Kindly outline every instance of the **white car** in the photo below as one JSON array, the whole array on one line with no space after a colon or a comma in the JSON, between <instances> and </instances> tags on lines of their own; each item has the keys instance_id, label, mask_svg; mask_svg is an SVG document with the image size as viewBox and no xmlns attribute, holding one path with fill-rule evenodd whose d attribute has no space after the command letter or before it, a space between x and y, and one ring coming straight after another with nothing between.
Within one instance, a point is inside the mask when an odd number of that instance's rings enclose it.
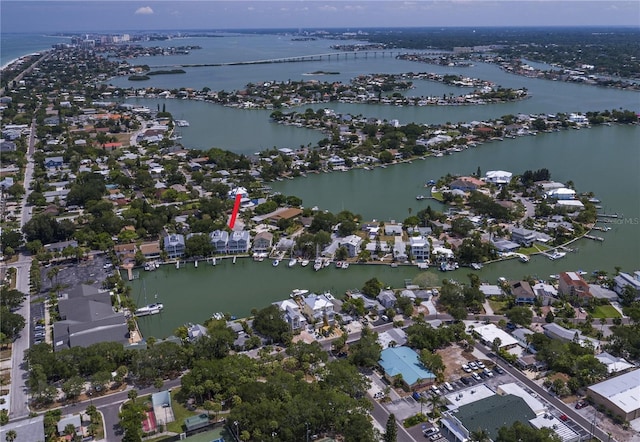
<instances>
[{"instance_id":1,"label":"white car","mask_svg":"<svg viewBox=\"0 0 640 442\"><path fill-rule=\"evenodd\" d=\"M430 427L432 428L425 429L423 432L423 433L425 437L429 437L439 433L439 429L434 427Z\"/></svg>"},{"instance_id":2,"label":"white car","mask_svg":"<svg viewBox=\"0 0 640 442\"><path fill-rule=\"evenodd\" d=\"M443 384L445 388L449 391L453 391L454 390L451 384L447 382L446 382Z\"/></svg>"},{"instance_id":3,"label":"white car","mask_svg":"<svg viewBox=\"0 0 640 442\"><path fill-rule=\"evenodd\" d=\"M476 365L480 368L484 369L485 368L485 364L481 361L477 360L476 362L475 360Z\"/></svg>"},{"instance_id":4,"label":"white car","mask_svg":"<svg viewBox=\"0 0 640 442\"><path fill-rule=\"evenodd\" d=\"M477 381L481 381L481 377L476 373L474 373L476 372L472 373L472 377Z\"/></svg>"},{"instance_id":5,"label":"white car","mask_svg":"<svg viewBox=\"0 0 640 442\"><path fill-rule=\"evenodd\" d=\"M435 385L432 385L431 388L432 392L437 395L440 395L441 393L440 389Z\"/></svg>"},{"instance_id":6,"label":"white car","mask_svg":"<svg viewBox=\"0 0 640 442\"><path fill-rule=\"evenodd\" d=\"M462 365L463 372L464 371L468 373L470 373L472 370L469 366L465 364L466 365Z\"/></svg>"},{"instance_id":7,"label":"white car","mask_svg":"<svg viewBox=\"0 0 640 442\"><path fill-rule=\"evenodd\" d=\"M478 368L478 367L476 363L475 362L471 362L467 365L473 370L479 369Z\"/></svg>"},{"instance_id":8,"label":"white car","mask_svg":"<svg viewBox=\"0 0 640 442\"><path fill-rule=\"evenodd\" d=\"M483 371L488 377L493 377L494 375L492 371L487 369L488 368L484 368Z\"/></svg>"}]
</instances>

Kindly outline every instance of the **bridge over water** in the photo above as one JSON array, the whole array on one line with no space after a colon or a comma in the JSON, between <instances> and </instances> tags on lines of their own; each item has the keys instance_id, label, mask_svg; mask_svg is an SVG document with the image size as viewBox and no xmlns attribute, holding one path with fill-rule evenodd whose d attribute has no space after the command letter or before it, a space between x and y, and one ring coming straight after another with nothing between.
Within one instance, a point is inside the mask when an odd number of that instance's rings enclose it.
<instances>
[{"instance_id":1,"label":"bridge over water","mask_svg":"<svg viewBox=\"0 0 640 442\"><path fill-rule=\"evenodd\" d=\"M158 68L181 67L185 68L200 67L215 67L245 65L265 64L280 63L311 62L326 60L334 60L363 59L382 57L381 58L389 57L393 58L406 53L406 51L387 51L382 50L378 51L360 51L336 52L288 57L267 59L246 61L211 63L189 64L158 65L154 65L153 68ZM434 55L432 56L442 55L442 52L424 53L420 52L421 55Z\"/></svg>"}]
</instances>

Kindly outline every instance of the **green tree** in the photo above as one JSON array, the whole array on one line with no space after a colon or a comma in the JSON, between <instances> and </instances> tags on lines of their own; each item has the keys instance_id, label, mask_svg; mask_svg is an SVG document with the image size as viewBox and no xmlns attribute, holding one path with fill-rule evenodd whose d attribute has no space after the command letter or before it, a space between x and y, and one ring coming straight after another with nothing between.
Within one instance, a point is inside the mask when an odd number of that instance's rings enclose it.
<instances>
[{"instance_id":1,"label":"green tree","mask_svg":"<svg viewBox=\"0 0 640 442\"><path fill-rule=\"evenodd\" d=\"M359 367L372 367L376 366L380 358L382 348L377 341L377 333L374 332L367 328L363 328L362 331L360 340L350 345L350 361L355 365Z\"/></svg>"},{"instance_id":2,"label":"green tree","mask_svg":"<svg viewBox=\"0 0 640 442\"><path fill-rule=\"evenodd\" d=\"M530 325L533 317L533 313L529 307L520 306L516 306L506 311L505 314L513 323L527 327Z\"/></svg>"},{"instance_id":3,"label":"green tree","mask_svg":"<svg viewBox=\"0 0 640 442\"><path fill-rule=\"evenodd\" d=\"M386 429L384 437L384 442L397 442L397 426L395 416L392 412L388 418L386 425Z\"/></svg>"},{"instance_id":4,"label":"green tree","mask_svg":"<svg viewBox=\"0 0 640 442\"><path fill-rule=\"evenodd\" d=\"M361 288L362 293L372 298L377 297L384 284L375 277L365 282L364 286Z\"/></svg>"},{"instance_id":5,"label":"green tree","mask_svg":"<svg viewBox=\"0 0 640 442\"><path fill-rule=\"evenodd\" d=\"M283 314L276 305L271 305L258 311L254 318L253 325L255 330L262 335L269 338L275 342L283 342L287 333L289 332L289 327L284 318Z\"/></svg>"}]
</instances>

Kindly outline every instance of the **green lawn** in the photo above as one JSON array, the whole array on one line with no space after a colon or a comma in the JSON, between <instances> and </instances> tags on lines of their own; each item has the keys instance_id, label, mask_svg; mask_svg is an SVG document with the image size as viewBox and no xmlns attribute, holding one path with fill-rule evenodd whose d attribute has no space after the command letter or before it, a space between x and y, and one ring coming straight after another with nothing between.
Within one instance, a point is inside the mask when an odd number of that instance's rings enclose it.
<instances>
[{"instance_id":1,"label":"green lawn","mask_svg":"<svg viewBox=\"0 0 640 442\"><path fill-rule=\"evenodd\" d=\"M489 299L488 300L489 304L496 315L497 314L501 314L506 307L507 306L507 302L494 301L495 300Z\"/></svg>"},{"instance_id":2,"label":"green lawn","mask_svg":"<svg viewBox=\"0 0 640 442\"><path fill-rule=\"evenodd\" d=\"M609 305L604 305L602 306L596 306L594 310L591 314L594 318L618 318L622 316L613 306Z\"/></svg>"},{"instance_id":3,"label":"green lawn","mask_svg":"<svg viewBox=\"0 0 640 442\"><path fill-rule=\"evenodd\" d=\"M175 421L168 424L167 426L168 431L179 433L183 432L183 423L186 418L200 414L200 412L190 411L184 407L183 402L176 399L181 396L179 396L180 389L172 389L172 407L175 417Z\"/></svg>"}]
</instances>

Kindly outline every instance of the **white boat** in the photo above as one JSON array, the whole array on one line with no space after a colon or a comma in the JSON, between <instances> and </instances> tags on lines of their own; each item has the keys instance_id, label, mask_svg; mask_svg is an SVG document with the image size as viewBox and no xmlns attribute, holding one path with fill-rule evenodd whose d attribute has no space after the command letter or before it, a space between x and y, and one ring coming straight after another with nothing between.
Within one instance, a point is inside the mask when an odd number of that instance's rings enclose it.
<instances>
[{"instance_id":1,"label":"white boat","mask_svg":"<svg viewBox=\"0 0 640 442\"><path fill-rule=\"evenodd\" d=\"M189 127L190 125L190 123L188 121L184 120L175 120L175 123L177 127Z\"/></svg>"},{"instance_id":2,"label":"white boat","mask_svg":"<svg viewBox=\"0 0 640 442\"><path fill-rule=\"evenodd\" d=\"M292 258L289 262L288 265L290 268L293 267L297 264L297 260L296 258Z\"/></svg>"},{"instance_id":3,"label":"white boat","mask_svg":"<svg viewBox=\"0 0 640 442\"><path fill-rule=\"evenodd\" d=\"M337 261L336 264L336 268L342 268L343 262L341 261Z\"/></svg>"},{"instance_id":4,"label":"white boat","mask_svg":"<svg viewBox=\"0 0 640 442\"><path fill-rule=\"evenodd\" d=\"M153 303L137 309L135 312L135 315L141 317L139 316L144 316L158 314L162 311L163 307L163 304L159 303Z\"/></svg>"},{"instance_id":5,"label":"white boat","mask_svg":"<svg viewBox=\"0 0 640 442\"><path fill-rule=\"evenodd\" d=\"M324 263L324 267L329 267L331 264L331 260L327 259Z\"/></svg>"},{"instance_id":6,"label":"white boat","mask_svg":"<svg viewBox=\"0 0 640 442\"><path fill-rule=\"evenodd\" d=\"M314 263L314 269L315 271L319 271L323 266L323 263L322 258L316 258L315 262Z\"/></svg>"},{"instance_id":7,"label":"white boat","mask_svg":"<svg viewBox=\"0 0 640 442\"><path fill-rule=\"evenodd\" d=\"M417 197L416 195L416 200L420 200L418 201L423 200L427 198L423 195L418 195Z\"/></svg>"},{"instance_id":8,"label":"white boat","mask_svg":"<svg viewBox=\"0 0 640 442\"><path fill-rule=\"evenodd\" d=\"M480 263L471 263L470 265L472 269L477 270L479 270L483 268L483 265Z\"/></svg>"},{"instance_id":9,"label":"white boat","mask_svg":"<svg viewBox=\"0 0 640 442\"><path fill-rule=\"evenodd\" d=\"M520 262L527 263L531 260L530 259L527 255L520 255L519 258Z\"/></svg>"},{"instance_id":10,"label":"white boat","mask_svg":"<svg viewBox=\"0 0 640 442\"><path fill-rule=\"evenodd\" d=\"M152 271L156 269L156 267L154 263L150 262L146 263L145 262L144 269L146 271Z\"/></svg>"},{"instance_id":11,"label":"white boat","mask_svg":"<svg viewBox=\"0 0 640 442\"><path fill-rule=\"evenodd\" d=\"M550 260L554 260L562 258L567 254L565 252L561 252L557 251L550 254L548 256Z\"/></svg>"},{"instance_id":12,"label":"white boat","mask_svg":"<svg viewBox=\"0 0 640 442\"><path fill-rule=\"evenodd\" d=\"M309 290L303 289L294 289L290 295L291 298L293 298L297 296L303 296L309 292Z\"/></svg>"},{"instance_id":13,"label":"white boat","mask_svg":"<svg viewBox=\"0 0 640 442\"><path fill-rule=\"evenodd\" d=\"M309 260L305 259L304 258L301 262L301 266L304 267L305 267L309 264Z\"/></svg>"},{"instance_id":14,"label":"white boat","mask_svg":"<svg viewBox=\"0 0 640 442\"><path fill-rule=\"evenodd\" d=\"M349 263L347 262L343 262L341 268L343 269L347 269L349 267Z\"/></svg>"},{"instance_id":15,"label":"white boat","mask_svg":"<svg viewBox=\"0 0 640 442\"><path fill-rule=\"evenodd\" d=\"M272 267L277 267L279 265L280 261L277 259L275 259L272 264L274 266Z\"/></svg>"}]
</instances>

